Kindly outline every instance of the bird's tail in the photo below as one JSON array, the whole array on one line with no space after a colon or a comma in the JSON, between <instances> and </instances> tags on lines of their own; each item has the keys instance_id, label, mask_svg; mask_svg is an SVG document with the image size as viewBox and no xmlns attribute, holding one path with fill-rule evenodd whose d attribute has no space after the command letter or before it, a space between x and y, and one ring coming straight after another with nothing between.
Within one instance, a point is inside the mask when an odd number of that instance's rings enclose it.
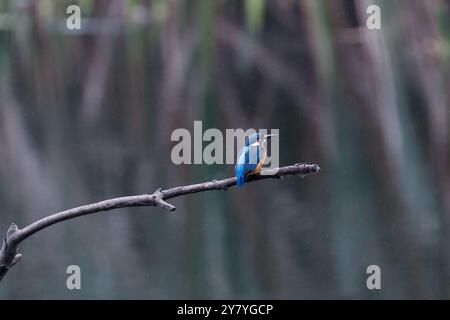
<instances>
[{"instance_id":1,"label":"bird's tail","mask_svg":"<svg viewBox=\"0 0 450 320\"><path fill-rule=\"evenodd\" d=\"M237 185L239 186L243 186L245 183L245 172L244 165L242 164L237 164L235 168L235 172L237 180Z\"/></svg>"}]
</instances>

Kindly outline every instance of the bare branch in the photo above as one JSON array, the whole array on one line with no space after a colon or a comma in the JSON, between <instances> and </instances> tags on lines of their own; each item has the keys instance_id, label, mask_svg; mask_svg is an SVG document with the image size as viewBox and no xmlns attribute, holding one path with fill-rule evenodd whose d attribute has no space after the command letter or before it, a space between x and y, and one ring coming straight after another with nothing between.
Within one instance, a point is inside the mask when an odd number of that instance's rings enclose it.
<instances>
[{"instance_id":1,"label":"bare branch","mask_svg":"<svg viewBox=\"0 0 450 320\"><path fill-rule=\"evenodd\" d=\"M114 209L126 207L158 206L169 211L175 211L176 207L166 202L165 200L185 195L211 190L225 190L236 185L236 177L219 180L215 180L207 182L184 186L180 186L164 190L158 189L152 194L147 194L115 198L74 208L47 216L19 230L16 224L11 224L4 239L0 252L0 281L12 266L18 262L22 256L18 251L18 245L23 241L32 235L41 230L59 222L90 214L107 211ZM287 176L298 175L303 176L320 171L320 167L315 164L296 164L288 166L267 170L260 174L247 176L246 182L252 182L267 179L279 179Z\"/></svg>"}]
</instances>

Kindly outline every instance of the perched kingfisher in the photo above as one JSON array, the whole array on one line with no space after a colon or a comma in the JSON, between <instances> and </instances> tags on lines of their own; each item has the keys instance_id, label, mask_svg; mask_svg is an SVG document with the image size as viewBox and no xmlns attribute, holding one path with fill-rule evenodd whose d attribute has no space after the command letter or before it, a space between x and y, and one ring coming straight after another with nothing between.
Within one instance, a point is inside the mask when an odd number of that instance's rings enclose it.
<instances>
[{"instance_id":1,"label":"perched kingfisher","mask_svg":"<svg viewBox=\"0 0 450 320\"><path fill-rule=\"evenodd\" d=\"M242 187L245 183L245 179L248 174L256 174L260 172L267 158L267 154L265 145L268 139L276 135L274 134L270 134L262 136L258 133L255 133L245 138L245 144L239 153L237 158L237 162L235 168L235 173L237 180L237 185ZM260 137L263 137L263 142L260 141Z\"/></svg>"}]
</instances>

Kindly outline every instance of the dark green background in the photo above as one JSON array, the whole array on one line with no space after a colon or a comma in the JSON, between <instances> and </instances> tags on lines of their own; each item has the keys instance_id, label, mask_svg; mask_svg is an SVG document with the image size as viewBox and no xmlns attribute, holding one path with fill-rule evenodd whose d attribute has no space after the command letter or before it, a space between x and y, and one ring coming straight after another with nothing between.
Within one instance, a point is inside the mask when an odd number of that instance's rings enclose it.
<instances>
[{"instance_id":1,"label":"dark green background","mask_svg":"<svg viewBox=\"0 0 450 320\"><path fill-rule=\"evenodd\" d=\"M170 158L170 133L178 127L192 130L193 120L203 120L203 128L280 128L280 165L302 162L318 163L323 169L318 175L257 183L225 192L210 192L174 199L177 211L171 215L159 208L131 208L77 219L54 226L28 239L20 248L25 258L10 271L0 285L0 298L446 298L450 298L450 151L449 114L450 90L450 0L411 0L381 1L345 0L228 1L194 0L101 1L1 0L0 11L0 230L6 230L11 221L23 226L53 212L115 196L152 192L156 189L232 176L233 165L173 165ZM79 33L65 29L66 6L79 3L83 19ZM370 292L366 287L366 267L374 263L382 267L382 290ZM82 291L66 290L66 266L77 263L82 269ZM382 30L368 30L366 6L375 3L381 6Z\"/></svg>"}]
</instances>

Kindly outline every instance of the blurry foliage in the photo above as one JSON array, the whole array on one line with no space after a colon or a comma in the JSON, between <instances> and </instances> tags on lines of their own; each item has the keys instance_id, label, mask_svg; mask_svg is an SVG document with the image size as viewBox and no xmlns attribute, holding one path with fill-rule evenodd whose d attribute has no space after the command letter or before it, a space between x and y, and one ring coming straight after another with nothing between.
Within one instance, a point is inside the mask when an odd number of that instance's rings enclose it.
<instances>
[{"instance_id":1,"label":"blurry foliage","mask_svg":"<svg viewBox=\"0 0 450 320\"><path fill-rule=\"evenodd\" d=\"M151 192L159 188L229 176L234 172L231 165L174 166L170 159L170 132L181 127L192 130L193 120L203 120L203 128L280 128L281 163L318 162L323 169L318 176L269 182L226 192L196 195L176 200L177 213L169 215L155 208L126 209L60 224L33 237L22 248L25 258L1 283L0 298L450 298L450 275L450 162L449 158L450 46L450 0L429 0L370 1L366 0L249 0L186 1L167 0L5 1L0 1L0 174L1 230L14 221L21 226L59 210L115 196ZM82 31L70 31L65 28L66 6L79 3L83 15ZM83 276L81 292L68 291L65 287L67 265L80 264ZM366 289L366 267L372 263L381 266L383 291L373 292ZM383 30L368 30L365 26L367 5L375 3L382 7Z\"/></svg>"}]
</instances>

